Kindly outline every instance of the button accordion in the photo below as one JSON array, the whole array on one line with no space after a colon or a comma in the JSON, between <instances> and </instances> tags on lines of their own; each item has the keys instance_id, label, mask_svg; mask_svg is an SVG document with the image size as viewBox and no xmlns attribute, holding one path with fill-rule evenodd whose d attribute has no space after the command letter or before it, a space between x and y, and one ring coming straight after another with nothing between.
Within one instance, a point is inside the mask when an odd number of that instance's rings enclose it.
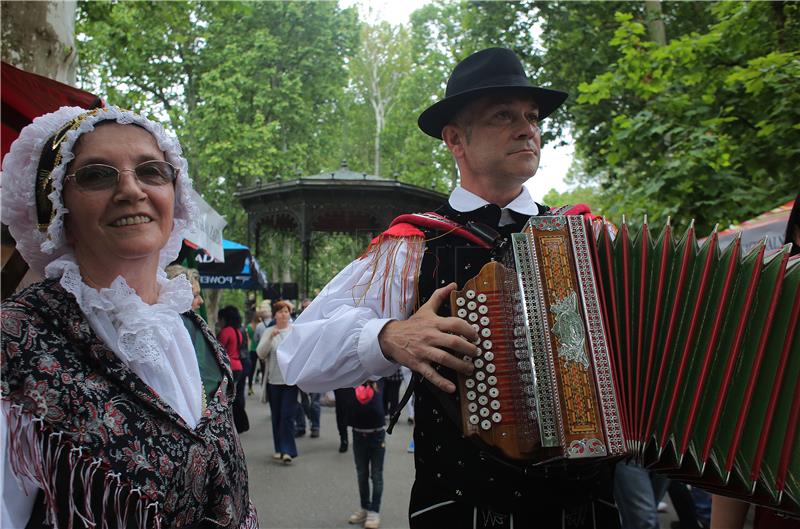
<instances>
[{"instance_id":1,"label":"button accordion","mask_svg":"<svg viewBox=\"0 0 800 529\"><path fill-rule=\"evenodd\" d=\"M654 239L646 225L636 234L624 223L613 238L610 225L573 216L532 217L522 232L512 235L511 246L500 263L492 261L450 298L453 315L470 323L479 334L473 375L459 375L458 390L464 436L477 436L509 458L545 465L558 461L633 456L645 466L711 490L800 515L800 331L800 258L789 259L787 249L766 256L763 244L744 254L738 239L721 251L715 233L701 244L696 240L693 226L677 241L669 225Z\"/></svg>"}]
</instances>

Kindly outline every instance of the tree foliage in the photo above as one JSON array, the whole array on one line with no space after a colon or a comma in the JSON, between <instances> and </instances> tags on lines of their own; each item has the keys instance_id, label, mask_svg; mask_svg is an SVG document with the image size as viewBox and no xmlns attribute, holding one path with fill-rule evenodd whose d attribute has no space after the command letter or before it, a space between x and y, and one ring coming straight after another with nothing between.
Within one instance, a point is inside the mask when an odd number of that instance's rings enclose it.
<instances>
[{"instance_id":1,"label":"tree foliage","mask_svg":"<svg viewBox=\"0 0 800 529\"><path fill-rule=\"evenodd\" d=\"M570 177L576 186L568 195L548 194L547 203L586 202L612 218L649 213L651 220L671 215L680 223L696 217L700 229L748 217L796 194L800 122L798 3L666 2L649 12L641 2L587 2L557 1L477 2L434 0L413 13L407 26L359 21L355 9L343 9L333 2L80 2L78 25L81 84L113 102L170 122L185 148L197 189L228 221L227 238L247 240L245 217L233 195L239 186L317 173L347 161L350 168L446 192L459 181L455 165L444 145L420 133L415 122L422 110L443 96L452 65L478 49L503 45L517 51L535 83L569 91L569 102L544 122L544 141L575 141L575 159ZM327 259L311 262L312 289L318 288L359 251L361 238L315 235L312 253ZM291 233L263 239L261 258L278 279L299 277L301 252ZM657 16L663 23L667 41L661 46L649 37Z\"/></svg>"},{"instance_id":2,"label":"tree foliage","mask_svg":"<svg viewBox=\"0 0 800 529\"><path fill-rule=\"evenodd\" d=\"M709 231L717 221L726 224L755 215L797 194L796 166L800 158L800 111L798 107L800 70L799 11L794 3L724 3L699 5L702 10L693 18L666 18L668 42L663 47L650 40L644 16L630 5L615 5L613 14L603 10L598 16L613 16L613 24L603 23L607 45L598 46L606 64L601 71L593 67L590 79L575 76L579 95L570 108L570 127L576 142L576 155L581 162L576 181L601 185L596 196L605 212L616 218L624 214L664 219L670 214L681 225L695 218L701 231ZM573 32L566 30L564 39L551 34L554 43L548 53L567 41L577 45ZM575 6L560 3L550 7L571 13ZM677 3L663 4L667 12ZM680 7L698 10L698 4ZM581 5L580 16L586 16Z\"/></svg>"}]
</instances>

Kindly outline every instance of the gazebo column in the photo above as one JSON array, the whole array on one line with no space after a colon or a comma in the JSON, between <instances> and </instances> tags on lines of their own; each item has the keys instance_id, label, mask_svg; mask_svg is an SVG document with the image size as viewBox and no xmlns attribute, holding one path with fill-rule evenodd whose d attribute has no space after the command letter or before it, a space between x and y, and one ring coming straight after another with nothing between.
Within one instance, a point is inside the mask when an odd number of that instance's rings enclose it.
<instances>
[{"instance_id":1,"label":"gazebo column","mask_svg":"<svg viewBox=\"0 0 800 529\"><path fill-rule=\"evenodd\" d=\"M308 297L310 278L311 239L312 223L310 216L310 209L305 202L299 208L299 219L298 228L301 245L301 276L302 286L299 293L301 300Z\"/></svg>"}]
</instances>

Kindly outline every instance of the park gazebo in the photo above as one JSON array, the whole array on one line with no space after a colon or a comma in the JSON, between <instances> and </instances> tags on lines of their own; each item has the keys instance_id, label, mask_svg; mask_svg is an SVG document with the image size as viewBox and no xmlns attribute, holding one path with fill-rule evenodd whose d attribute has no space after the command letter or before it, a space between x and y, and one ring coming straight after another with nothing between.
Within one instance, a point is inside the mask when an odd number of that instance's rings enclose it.
<instances>
[{"instance_id":1,"label":"park gazebo","mask_svg":"<svg viewBox=\"0 0 800 529\"><path fill-rule=\"evenodd\" d=\"M301 297L308 297L310 261L312 232L377 234L384 230L395 217L404 213L431 211L446 201L446 195L439 192L391 179L352 171L344 161L338 170L300 178L267 183L256 182L253 186L241 189L235 193L248 216L248 244L260 257L260 242L263 235L269 230L281 230L293 232L300 241L302 250Z\"/></svg>"}]
</instances>

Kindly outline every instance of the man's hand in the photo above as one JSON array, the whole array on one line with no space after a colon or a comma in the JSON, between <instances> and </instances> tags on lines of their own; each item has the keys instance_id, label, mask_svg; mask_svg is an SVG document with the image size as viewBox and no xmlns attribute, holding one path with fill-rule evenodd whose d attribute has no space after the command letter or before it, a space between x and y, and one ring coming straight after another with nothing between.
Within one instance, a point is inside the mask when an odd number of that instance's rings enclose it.
<instances>
[{"instance_id":1,"label":"man's hand","mask_svg":"<svg viewBox=\"0 0 800 529\"><path fill-rule=\"evenodd\" d=\"M456 389L454 384L439 374L430 363L434 362L453 369L466 375L471 374L474 368L471 363L462 359L463 355L477 356L478 348L474 343L478 337L477 332L467 322L455 317L441 317L436 314L442 304L456 287L455 282L436 290L428 301L413 315L407 320L394 320L385 325L378 336L379 344L384 355L389 359L406 366L419 373L440 389L451 394ZM450 349L451 353L443 349Z\"/></svg>"}]
</instances>

